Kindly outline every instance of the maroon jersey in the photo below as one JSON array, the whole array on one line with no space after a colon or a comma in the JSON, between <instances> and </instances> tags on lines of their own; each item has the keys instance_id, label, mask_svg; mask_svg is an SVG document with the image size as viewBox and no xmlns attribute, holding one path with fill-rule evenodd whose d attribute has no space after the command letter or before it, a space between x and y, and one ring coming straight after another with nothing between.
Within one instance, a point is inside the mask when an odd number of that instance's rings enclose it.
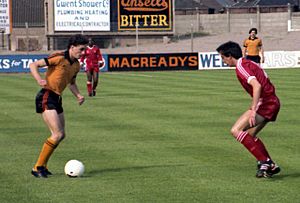
<instances>
[{"instance_id":1,"label":"maroon jersey","mask_svg":"<svg viewBox=\"0 0 300 203\"><path fill-rule=\"evenodd\" d=\"M260 83L261 87L261 92L257 113L265 118L273 121L275 120L280 108L280 103L278 98L275 93L275 88L269 79L266 73L260 66L260 65L252 61L242 58L240 58L237 63L236 68L236 74L238 79L245 90L249 93L252 98L253 96L253 88L249 83L254 77Z\"/></svg>"},{"instance_id":2,"label":"maroon jersey","mask_svg":"<svg viewBox=\"0 0 300 203\"><path fill-rule=\"evenodd\" d=\"M81 58L80 61L85 64L87 70L93 69L95 68L97 69L104 64L103 58L99 48L97 46L93 45L92 47L87 47L84 54Z\"/></svg>"},{"instance_id":3,"label":"maroon jersey","mask_svg":"<svg viewBox=\"0 0 300 203\"><path fill-rule=\"evenodd\" d=\"M262 87L261 98L264 98L273 95L275 95L275 88L271 82L270 81L265 71L256 63L246 59L242 58L240 59L239 59L237 63L236 70L237 77L244 89L252 96L253 91L252 87L249 83L251 79L256 78L259 83L260 83Z\"/></svg>"}]
</instances>

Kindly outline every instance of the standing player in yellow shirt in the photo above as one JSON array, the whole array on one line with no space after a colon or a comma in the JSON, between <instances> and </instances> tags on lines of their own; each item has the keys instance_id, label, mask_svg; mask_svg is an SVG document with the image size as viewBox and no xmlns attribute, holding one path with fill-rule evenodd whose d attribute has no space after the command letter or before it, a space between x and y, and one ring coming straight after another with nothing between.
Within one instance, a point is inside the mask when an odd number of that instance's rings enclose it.
<instances>
[{"instance_id":1,"label":"standing player in yellow shirt","mask_svg":"<svg viewBox=\"0 0 300 203\"><path fill-rule=\"evenodd\" d=\"M253 61L257 63L264 63L264 53L262 41L261 39L257 37L257 33L258 33L256 28L252 28L249 30L249 34L250 36L248 38L244 40L243 47L244 45L243 51L242 53L245 58Z\"/></svg>"},{"instance_id":2,"label":"standing player in yellow shirt","mask_svg":"<svg viewBox=\"0 0 300 203\"><path fill-rule=\"evenodd\" d=\"M36 112L41 114L44 121L48 127L51 133L50 137L45 142L39 155L38 159L31 172L32 175L39 178L46 178L52 174L47 167L47 162L57 146L65 137L65 123L64 114L62 106L62 93L68 85L70 90L78 100L79 105L83 104L84 98L78 89L76 82L76 78L77 74L80 70L80 65L78 60L83 54L88 42L87 38L82 35L74 35L69 39L69 43L66 51L64 52L56 53L47 58L39 60L30 64L30 70L32 75L36 81L42 88L38 93L36 97ZM43 67L47 67L45 79L42 78L38 69Z\"/></svg>"}]
</instances>

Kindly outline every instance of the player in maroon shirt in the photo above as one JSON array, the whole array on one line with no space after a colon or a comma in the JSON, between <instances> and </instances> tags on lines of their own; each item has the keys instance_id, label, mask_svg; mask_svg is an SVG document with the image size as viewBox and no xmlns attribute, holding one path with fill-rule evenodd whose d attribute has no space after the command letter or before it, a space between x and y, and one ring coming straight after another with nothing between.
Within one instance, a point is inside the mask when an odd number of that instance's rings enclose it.
<instances>
[{"instance_id":1,"label":"player in maroon shirt","mask_svg":"<svg viewBox=\"0 0 300 203\"><path fill-rule=\"evenodd\" d=\"M99 76L99 68L103 68L105 64L104 58L103 58L99 48L100 47L96 46L91 38L89 38L89 43L87 47L83 56L82 56L80 60L81 66L84 66L87 77L87 85L88 95L91 96L95 96L96 94L96 88L98 84Z\"/></svg>"},{"instance_id":2,"label":"player in maroon shirt","mask_svg":"<svg viewBox=\"0 0 300 203\"><path fill-rule=\"evenodd\" d=\"M239 44L230 41L221 45L217 48L217 52L221 55L223 62L232 67L236 67L236 75L242 86L249 94L252 98L251 107L241 115L231 129L231 134L248 149L248 151L258 160L258 169L256 175L257 178L265 177L269 177L280 172L280 168L273 161L262 141L256 136L265 126L269 121L275 121L280 108L280 102L275 93L275 88L265 72L259 65L242 57L242 51Z\"/></svg>"}]
</instances>

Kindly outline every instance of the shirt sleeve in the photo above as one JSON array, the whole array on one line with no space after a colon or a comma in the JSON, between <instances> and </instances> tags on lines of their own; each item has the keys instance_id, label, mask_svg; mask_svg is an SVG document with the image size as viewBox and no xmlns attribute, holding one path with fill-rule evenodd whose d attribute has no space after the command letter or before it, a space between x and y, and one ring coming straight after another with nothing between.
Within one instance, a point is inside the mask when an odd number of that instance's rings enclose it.
<instances>
[{"instance_id":1,"label":"shirt sleeve","mask_svg":"<svg viewBox=\"0 0 300 203\"><path fill-rule=\"evenodd\" d=\"M85 58L85 54L84 56L83 54L79 60L80 63L83 63Z\"/></svg>"},{"instance_id":2,"label":"shirt sleeve","mask_svg":"<svg viewBox=\"0 0 300 203\"><path fill-rule=\"evenodd\" d=\"M237 67L238 74L239 74L241 78L245 79L248 82L246 83L250 83L251 80L257 77L255 76L254 72L251 70L251 66L255 64L252 64L252 62L247 62L245 63L239 63Z\"/></svg>"},{"instance_id":3,"label":"shirt sleeve","mask_svg":"<svg viewBox=\"0 0 300 203\"><path fill-rule=\"evenodd\" d=\"M245 41L244 39L243 46L246 47L248 46L247 42L247 38Z\"/></svg>"},{"instance_id":4,"label":"shirt sleeve","mask_svg":"<svg viewBox=\"0 0 300 203\"><path fill-rule=\"evenodd\" d=\"M262 41L263 40L259 39L258 46L262 47L260 46L262 46Z\"/></svg>"},{"instance_id":5,"label":"shirt sleeve","mask_svg":"<svg viewBox=\"0 0 300 203\"><path fill-rule=\"evenodd\" d=\"M100 49L101 48L97 48L97 57L99 62L102 62L103 60L102 55Z\"/></svg>"},{"instance_id":6,"label":"shirt sleeve","mask_svg":"<svg viewBox=\"0 0 300 203\"><path fill-rule=\"evenodd\" d=\"M51 67L58 65L62 57L60 56L57 56L53 57L45 58L45 61L48 66Z\"/></svg>"}]
</instances>

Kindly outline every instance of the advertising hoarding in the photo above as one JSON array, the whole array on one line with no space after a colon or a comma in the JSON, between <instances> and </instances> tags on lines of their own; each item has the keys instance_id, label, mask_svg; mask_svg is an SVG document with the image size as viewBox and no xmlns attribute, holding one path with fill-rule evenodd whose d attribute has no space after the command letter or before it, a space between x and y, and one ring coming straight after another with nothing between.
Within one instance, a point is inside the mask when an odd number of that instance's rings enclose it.
<instances>
[{"instance_id":1,"label":"advertising hoarding","mask_svg":"<svg viewBox=\"0 0 300 203\"><path fill-rule=\"evenodd\" d=\"M164 54L128 54L108 55L108 71L152 71L175 70L198 70L198 53L168 53Z\"/></svg>"},{"instance_id":2,"label":"advertising hoarding","mask_svg":"<svg viewBox=\"0 0 300 203\"><path fill-rule=\"evenodd\" d=\"M132 30L136 30L137 25L139 30L146 31L172 31L173 27L173 0L118 0L118 31Z\"/></svg>"},{"instance_id":3,"label":"advertising hoarding","mask_svg":"<svg viewBox=\"0 0 300 203\"><path fill-rule=\"evenodd\" d=\"M54 0L54 27L55 31L110 31L110 0Z\"/></svg>"},{"instance_id":4,"label":"advertising hoarding","mask_svg":"<svg viewBox=\"0 0 300 203\"><path fill-rule=\"evenodd\" d=\"M0 0L0 32L7 34L10 34L11 32L11 26L12 28L11 19L11 10L10 12L11 6L11 0Z\"/></svg>"}]
</instances>

